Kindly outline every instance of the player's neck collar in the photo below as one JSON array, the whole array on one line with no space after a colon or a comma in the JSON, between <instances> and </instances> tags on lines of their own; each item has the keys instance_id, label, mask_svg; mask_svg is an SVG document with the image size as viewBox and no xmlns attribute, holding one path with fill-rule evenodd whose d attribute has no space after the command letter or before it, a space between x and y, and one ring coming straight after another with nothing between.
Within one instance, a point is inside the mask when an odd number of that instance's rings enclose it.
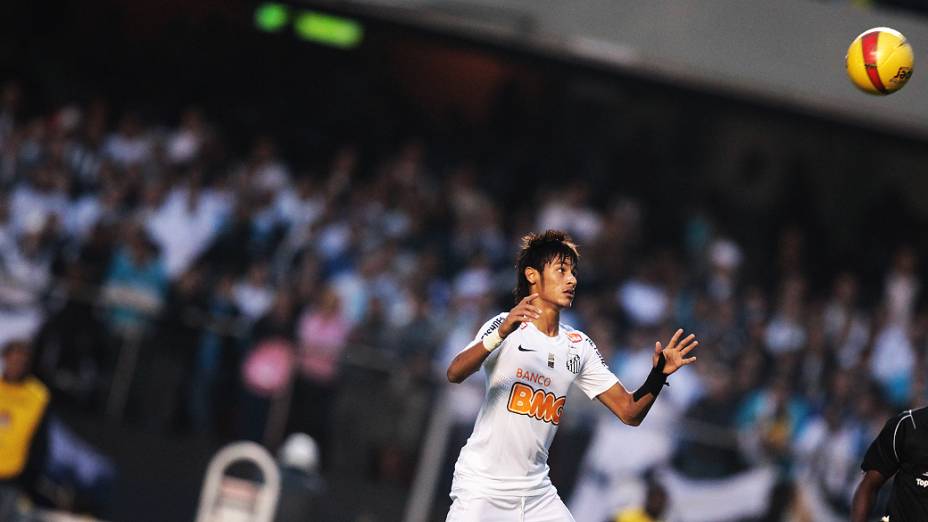
<instances>
[{"instance_id":1,"label":"player's neck collar","mask_svg":"<svg viewBox=\"0 0 928 522\"><path fill-rule=\"evenodd\" d=\"M543 329L539 327L533 321L532 324L541 334L552 338L556 338L560 333L559 313L557 312L553 319L553 327L554 333L549 335L547 329Z\"/></svg>"}]
</instances>

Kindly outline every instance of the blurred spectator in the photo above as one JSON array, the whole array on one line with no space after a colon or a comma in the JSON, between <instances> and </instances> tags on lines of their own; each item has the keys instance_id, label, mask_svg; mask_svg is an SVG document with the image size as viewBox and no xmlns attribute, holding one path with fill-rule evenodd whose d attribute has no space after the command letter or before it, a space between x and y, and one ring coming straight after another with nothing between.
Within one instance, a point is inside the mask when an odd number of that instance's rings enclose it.
<instances>
[{"instance_id":1,"label":"blurred spectator","mask_svg":"<svg viewBox=\"0 0 928 522\"><path fill-rule=\"evenodd\" d=\"M342 313L339 298L333 289L327 288L319 295L317 303L307 308L298 319L297 328L298 358L298 373L294 395L295 414L292 419L295 426L314 437L324 449L329 447L331 431L331 414L338 384L337 379L341 366L341 356L347 342L350 325Z\"/></svg>"},{"instance_id":2,"label":"blurred spectator","mask_svg":"<svg viewBox=\"0 0 928 522\"><path fill-rule=\"evenodd\" d=\"M51 257L43 242L46 222L44 217L36 215L35 218L19 236L8 234L0 235L0 302L0 343L16 338L31 338L38 330L44 319L43 299L51 281Z\"/></svg>"},{"instance_id":3,"label":"blurred spectator","mask_svg":"<svg viewBox=\"0 0 928 522\"><path fill-rule=\"evenodd\" d=\"M248 181L248 186L253 187L271 194L275 194L289 186L290 182L290 175L289 170L278 155L277 147L272 138L268 136L261 136L255 141L249 161L245 167L244 175Z\"/></svg>"},{"instance_id":4,"label":"blurred spectator","mask_svg":"<svg viewBox=\"0 0 928 522\"><path fill-rule=\"evenodd\" d=\"M659 483L652 479L647 482L644 504L642 507L631 508L621 511L616 517L614 522L660 522L666 510L668 503L668 497L666 489Z\"/></svg>"},{"instance_id":5,"label":"blurred spectator","mask_svg":"<svg viewBox=\"0 0 928 522\"><path fill-rule=\"evenodd\" d=\"M32 348L27 341L15 340L5 342L2 348L2 378L0 382L0 519L6 520L12 507L10 503L16 494L15 490L34 491L37 480L45 466L48 449L48 407L50 398L49 389L30 373Z\"/></svg>"},{"instance_id":6,"label":"blurred spectator","mask_svg":"<svg viewBox=\"0 0 928 522\"><path fill-rule=\"evenodd\" d=\"M163 202L149 217L146 222L146 230L162 251L166 274L173 280L187 270L201 253L209 246L226 212L225 203L220 195L216 194L202 186L202 173L196 169L188 173L189 178L184 186L175 188L168 193Z\"/></svg>"},{"instance_id":7,"label":"blurred spectator","mask_svg":"<svg viewBox=\"0 0 928 522\"><path fill-rule=\"evenodd\" d=\"M743 442L748 456L755 463L769 463L777 465L784 471L789 471L792 463L791 449L806 422L809 408L803 398L794 391L790 379L787 375L777 375L769 386L752 393L744 400L737 413L736 425L743 434Z\"/></svg>"},{"instance_id":8,"label":"blurred spectator","mask_svg":"<svg viewBox=\"0 0 928 522\"><path fill-rule=\"evenodd\" d=\"M76 108L79 128L69 139L65 154L65 163L67 167L74 175L74 180L81 192L97 190L112 167L104 162L103 145L105 139L106 125L105 106L99 102L92 105L84 112Z\"/></svg>"},{"instance_id":9,"label":"blurred spectator","mask_svg":"<svg viewBox=\"0 0 928 522\"><path fill-rule=\"evenodd\" d=\"M295 186L282 190L275 201L275 208L281 219L287 225L288 230L284 245L291 255L302 248L310 241L314 226L322 217L326 202L318 181L309 175L305 175L297 179Z\"/></svg>"},{"instance_id":10,"label":"blurred spectator","mask_svg":"<svg viewBox=\"0 0 928 522\"><path fill-rule=\"evenodd\" d=\"M845 272L838 275L834 282L831 296L825 308L823 330L827 341L834 349L838 362L842 368L847 369L858 363L862 353L866 347L870 336L870 328L869 319L859 307L859 285L857 277L850 273Z\"/></svg>"},{"instance_id":11,"label":"blurred spectator","mask_svg":"<svg viewBox=\"0 0 928 522\"><path fill-rule=\"evenodd\" d=\"M112 332L118 335L140 335L149 324L151 319L162 307L167 284L167 277L155 247L140 228L130 224L123 232L127 246L115 253L104 283L103 299L107 306L107 320Z\"/></svg>"},{"instance_id":12,"label":"blurred spectator","mask_svg":"<svg viewBox=\"0 0 928 522\"><path fill-rule=\"evenodd\" d=\"M118 131L107 137L103 147L104 155L109 159L122 166L137 165L144 163L153 156L153 143L147 135L138 116L128 112L122 118L119 124Z\"/></svg>"},{"instance_id":13,"label":"blurred spectator","mask_svg":"<svg viewBox=\"0 0 928 522\"><path fill-rule=\"evenodd\" d=\"M882 386L890 401L900 407L909 403L915 362L915 348L912 343L909 329L899 324L888 322L880 328L873 342L872 353L870 357L869 369L871 374Z\"/></svg>"},{"instance_id":14,"label":"blurred spectator","mask_svg":"<svg viewBox=\"0 0 928 522\"><path fill-rule=\"evenodd\" d=\"M281 289L276 295L272 304L269 309L253 326L251 334L254 344L250 347L249 355L263 348L265 344L270 343L279 344L293 350L292 346L296 328L295 307L290 289ZM245 394L245 403L242 415L244 438L257 441L265 440L269 421L268 417L271 405L271 400L275 394L259 393L246 387ZM238 358L227 352L222 354L225 360L235 360L234 367L239 367ZM295 421L298 417L290 417Z\"/></svg>"},{"instance_id":15,"label":"blurred spectator","mask_svg":"<svg viewBox=\"0 0 928 522\"><path fill-rule=\"evenodd\" d=\"M176 165L187 166L199 157L207 137L207 131L202 112L196 107L186 109L182 115L179 127L173 131L167 139L166 146L166 154L169 162Z\"/></svg>"},{"instance_id":16,"label":"blurred spectator","mask_svg":"<svg viewBox=\"0 0 928 522\"><path fill-rule=\"evenodd\" d=\"M68 190L69 181L63 172L54 169L47 165L41 165L31 170L28 182L19 183L10 194L10 212L14 230L21 234L39 231L54 215L58 221L64 221L68 207Z\"/></svg>"},{"instance_id":17,"label":"blurred spectator","mask_svg":"<svg viewBox=\"0 0 928 522\"><path fill-rule=\"evenodd\" d=\"M733 298L737 289L737 282L738 270L742 262L742 253L739 246L735 242L728 239L717 239L710 245L708 254L710 271L707 284L707 293L714 301L723 302Z\"/></svg>"},{"instance_id":18,"label":"blurred spectator","mask_svg":"<svg viewBox=\"0 0 928 522\"><path fill-rule=\"evenodd\" d=\"M486 256L480 255L476 255L471 258L469 263L461 270L452 282L453 292L457 297L464 299L468 299L488 294L491 290L492 280L492 273L488 264Z\"/></svg>"},{"instance_id":19,"label":"blurred spectator","mask_svg":"<svg viewBox=\"0 0 928 522\"><path fill-rule=\"evenodd\" d=\"M846 519L850 514L849 505L859 474L860 449L868 442L841 403L836 401L827 404L824 411L810 420L796 442L796 456L799 463L799 475L803 480L802 494L809 509L823 514L815 517L815 520L826 520L836 517Z\"/></svg>"},{"instance_id":20,"label":"blurred spectator","mask_svg":"<svg viewBox=\"0 0 928 522\"><path fill-rule=\"evenodd\" d=\"M895 254L891 268L885 279L884 297L887 316L886 321L887 327L896 327L907 328L910 324L914 314L914 307L920 291L920 282L916 272L918 260L914 250L910 247L902 247Z\"/></svg>"},{"instance_id":21,"label":"blurred spectator","mask_svg":"<svg viewBox=\"0 0 928 522\"><path fill-rule=\"evenodd\" d=\"M227 274L220 274L210 294L206 297L205 312L205 327L201 333L194 354L189 411L194 430L198 432L208 431L216 421L216 397L229 397L228 391L237 387L219 379L223 378L228 379L228 369L235 366L227 362L231 359L237 360L236 353L240 343L241 329L238 323L241 313L234 299L234 278ZM233 407L227 404L226 408Z\"/></svg>"},{"instance_id":22,"label":"blurred spectator","mask_svg":"<svg viewBox=\"0 0 928 522\"><path fill-rule=\"evenodd\" d=\"M862 354L869 358L869 367L871 374L882 386L890 401L899 408L905 407L910 401L913 381L913 370L916 360L916 352L912 340L915 303L920 290L920 283L915 271L917 259L913 249L904 246L896 252L891 269L886 276L882 306L874 322L874 336L870 353Z\"/></svg>"},{"instance_id":23,"label":"blurred spectator","mask_svg":"<svg viewBox=\"0 0 928 522\"><path fill-rule=\"evenodd\" d=\"M84 256L86 264L75 262L67 265L60 289L60 304L51 307L50 314L36 338L35 345L39 354L37 368L58 397L65 396L83 408L91 409L95 400L100 398L94 395L103 387L101 375L107 341L106 334L93 302L96 298L99 279L91 280L92 260Z\"/></svg>"},{"instance_id":24,"label":"blurred spectator","mask_svg":"<svg viewBox=\"0 0 928 522\"><path fill-rule=\"evenodd\" d=\"M704 371L706 378L706 394L692 405L686 413L686 418L692 425L693 436L679 445L674 460L675 468L691 478L721 478L733 475L745 469L746 465L735 444L736 424L735 412L732 407L735 398L732 392L732 375L723 368L715 367Z\"/></svg>"},{"instance_id":25,"label":"blurred spectator","mask_svg":"<svg viewBox=\"0 0 928 522\"><path fill-rule=\"evenodd\" d=\"M72 203L65 224L67 231L80 241L85 241L97 225L111 226L117 222L122 215L126 194L123 187L115 183L109 183L100 188L100 193L94 192L87 193Z\"/></svg>"},{"instance_id":26,"label":"blurred spectator","mask_svg":"<svg viewBox=\"0 0 928 522\"><path fill-rule=\"evenodd\" d=\"M47 138L47 129L46 122L41 118L35 118L27 122L21 133L18 136L17 151L13 154L10 172L13 176L21 176L25 174L32 173L44 167L41 163L42 159L43 147Z\"/></svg>"},{"instance_id":27,"label":"blurred spectator","mask_svg":"<svg viewBox=\"0 0 928 522\"><path fill-rule=\"evenodd\" d=\"M205 317L202 272L191 270L182 275L168 291L159 319L159 328L165 333L149 339L146 361L146 376L141 379L145 387L145 419L151 426L163 430L175 427L179 420L178 416L192 374L193 364Z\"/></svg>"},{"instance_id":28,"label":"blurred spectator","mask_svg":"<svg viewBox=\"0 0 928 522\"><path fill-rule=\"evenodd\" d=\"M233 293L238 308L246 319L253 322L264 316L272 305L275 293L271 283L268 267L265 263L257 262L250 267L245 277L236 284Z\"/></svg>"},{"instance_id":29,"label":"blurred spectator","mask_svg":"<svg viewBox=\"0 0 928 522\"><path fill-rule=\"evenodd\" d=\"M303 433L292 433L285 441L278 451L278 461L281 472L281 488L274 522L295 522L313 520L323 520L321 504L326 491L326 484L318 472L320 458L318 446L313 438Z\"/></svg>"},{"instance_id":30,"label":"blurred spectator","mask_svg":"<svg viewBox=\"0 0 928 522\"><path fill-rule=\"evenodd\" d=\"M405 367L414 369L414 373L421 376L425 374L436 349L440 345L441 331L437 323L438 317L432 310L428 302L420 295L413 295L413 311L411 319L395 331L392 341L389 346L379 345L374 344L375 348L388 349L403 362Z\"/></svg>"},{"instance_id":31,"label":"blurred spectator","mask_svg":"<svg viewBox=\"0 0 928 522\"><path fill-rule=\"evenodd\" d=\"M669 296L666 288L662 285L654 266L650 263L642 262L637 269L635 275L620 286L617 296L620 306L633 326L656 326L667 317L669 310Z\"/></svg>"},{"instance_id":32,"label":"blurred spectator","mask_svg":"<svg viewBox=\"0 0 928 522\"><path fill-rule=\"evenodd\" d=\"M565 193L558 191L551 191L547 196L546 200L539 212L536 228L540 230L555 229L568 231L572 236L577 238L580 244L593 242L600 232L602 226L600 217L589 204L590 188L583 181L576 181L568 186Z\"/></svg>"},{"instance_id":33,"label":"blurred spectator","mask_svg":"<svg viewBox=\"0 0 928 522\"><path fill-rule=\"evenodd\" d=\"M808 321L808 338L805 348L796 358L797 373L796 377L797 381L793 386L813 405L820 405L826 401L824 383L828 381L828 376L834 375L837 368L834 354L827 344L821 314L816 311Z\"/></svg>"},{"instance_id":34,"label":"blurred spectator","mask_svg":"<svg viewBox=\"0 0 928 522\"><path fill-rule=\"evenodd\" d=\"M255 210L252 196L248 194L236 194L233 199L232 210L221 224L214 240L203 255L202 262L206 265L237 274L244 272L255 262L260 260L261 247L253 223L253 219Z\"/></svg>"},{"instance_id":35,"label":"blurred spectator","mask_svg":"<svg viewBox=\"0 0 928 522\"><path fill-rule=\"evenodd\" d=\"M805 289L805 283L798 277L786 279L783 284L777 309L767 326L765 334L766 347L773 355L778 355L799 350L806 341L807 333L803 324L803 300Z\"/></svg>"}]
</instances>

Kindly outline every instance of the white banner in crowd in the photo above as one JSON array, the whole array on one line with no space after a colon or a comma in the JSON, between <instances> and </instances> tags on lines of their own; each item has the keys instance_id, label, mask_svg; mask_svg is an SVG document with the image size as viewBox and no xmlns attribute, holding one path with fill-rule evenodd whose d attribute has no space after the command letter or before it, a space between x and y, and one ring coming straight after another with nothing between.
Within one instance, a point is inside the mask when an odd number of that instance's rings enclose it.
<instances>
[{"instance_id":1,"label":"white banner in crowd","mask_svg":"<svg viewBox=\"0 0 928 522\"><path fill-rule=\"evenodd\" d=\"M723 480L692 480L670 470L662 470L657 473L657 477L670 494L670 514L667 518L667 522L728 522L761 515L767 511L771 491L777 478L775 468L765 467L748 471Z\"/></svg>"}]
</instances>

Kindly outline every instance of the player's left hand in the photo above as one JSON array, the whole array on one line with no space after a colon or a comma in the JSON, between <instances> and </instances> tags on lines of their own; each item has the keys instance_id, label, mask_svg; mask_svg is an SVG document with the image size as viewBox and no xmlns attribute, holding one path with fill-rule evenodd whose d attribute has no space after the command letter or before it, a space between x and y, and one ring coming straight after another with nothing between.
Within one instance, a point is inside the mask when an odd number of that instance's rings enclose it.
<instances>
[{"instance_id":1,"label":"player's left hand","mask_svg":"<svg viewBox=\"0 0 928 522\"><path fill-rule=\"evenodd\" d=\"M699 343L695 339L695 335L691 334L681 340L684 331L678 328L665 348L660 341L656 342L654 353L652 357L653 367L657 368L662 352L665 360L662 372L666 375L670 375L680 368L696 361L696 357L686 357Z\"/></svg>"}]
</instances>

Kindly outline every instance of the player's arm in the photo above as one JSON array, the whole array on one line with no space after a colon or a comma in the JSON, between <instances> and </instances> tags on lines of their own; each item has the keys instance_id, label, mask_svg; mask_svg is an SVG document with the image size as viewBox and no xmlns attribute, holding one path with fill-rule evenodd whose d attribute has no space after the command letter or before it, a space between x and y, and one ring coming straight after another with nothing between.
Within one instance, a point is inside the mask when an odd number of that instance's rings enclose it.
<instances>
[{"instance_id":1,"label":"player's arm","mask_svg":"<svg viewBox=\"0 0 928 522\"><path fill-rule=\"evenodd\" d=\"M864 474L853 495L851 510L851 522L867 522L875 501L878 492L882 485L886 482L886 478L879 471L873 470L869 470Z\"/></svg>"},{"instance_id":2,"label":"player's arm","mask_svg":"<svg viewBox=\"0 0 928 522\"><path fill-rule=\"evenodd\" d=\"M905 438L908 426L905 420L911 416L903 413L891 418L886 422L880 432L867 449L860 467L864 474L854 493L851 508L851 522L866 522L869 518L878 491L888 478L893 476L898 470L901 464L900 459L904 459Z\"/></svg>"},{"instance_id":3,"label":"player's arm","mask_svg":"<svg viewBox=\"0 0 928 522\"><path fill-rule=\"evenodd\" d=\"M692 334L681 340L683 329L678 329L665 348L660 342L656 342L654 354L652 358L653 367L644 384L634 393L628 391L619 382L600 394L597 398L624 423L633 426L639 425L645 417L665 383L667 377L680 368L696 361L696 357L686 357L699 343Z\"/></svg>"},{"instance_id":4,"label":"player's arm","mask_svg":"<svg viewBox=\"0 0 928 522\"><path fill-rule=\"evenodd\" d=\"M503 340L517 328L521 322L534 320L540 317L541 310L532 304L539 294L535 293L524 298L513 308L509 312L506 318L496 329L475 342L457 355L450 363L446 373L449 383L460 383L479 369L485 359L501 344Z\"/></svg>"}]
</instances>

